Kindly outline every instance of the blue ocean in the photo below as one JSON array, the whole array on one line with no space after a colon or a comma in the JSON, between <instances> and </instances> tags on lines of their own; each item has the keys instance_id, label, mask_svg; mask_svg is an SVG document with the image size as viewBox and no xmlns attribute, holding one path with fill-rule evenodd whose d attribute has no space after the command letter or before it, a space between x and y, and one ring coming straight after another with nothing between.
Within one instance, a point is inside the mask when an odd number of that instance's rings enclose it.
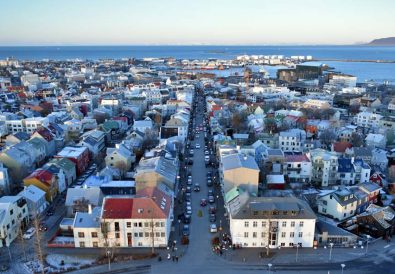
<instances>
[{"instance_id":1,"label":"blue ocean","mask_svg":"<svg viewBox=\"0 0 395 274\"><path fill-rule=\"evenodd\" d=\"M49 59L53 60L84 59L95 60L109 58L115 59L126 58L161 57L173 57L179 59L206 59L211 58L232 59L239 55L282 55L287 56L304 55L302 56L311 55L315 59L358 60L378 60L395 61L395 47L343 46L40 46L10 47L0 47L0 60L9 57L14 57L21 60L38 60ZM339 71L357 76L359 81L374 80L378 82L389 81L395 84L395 63L379 63L357 62L331 61L322 61Z\"/></svg>"}]
</instances>

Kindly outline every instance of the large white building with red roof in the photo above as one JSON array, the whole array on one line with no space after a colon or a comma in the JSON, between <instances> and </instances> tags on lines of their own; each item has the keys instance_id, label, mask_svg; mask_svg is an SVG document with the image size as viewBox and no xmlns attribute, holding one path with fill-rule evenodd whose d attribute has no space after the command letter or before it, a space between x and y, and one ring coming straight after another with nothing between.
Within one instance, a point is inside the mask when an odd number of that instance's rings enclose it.
<instances>
[{"instance_id":1,"label":"large white building with red roof","mask_svg":"<svg viewBox=\"0 0 395 274\"><path fill-rule=\"evenodd\" d=\"M74 241L75 247L103 247L108 246L113 247L164 247L168 245L168 240L170 235L173 216L173 198L156 188L149 188L139 191L135 197L126 196L124 197L106 197L101 208L96 208L87 213L77 213L74 220L73 227Z\"/></svg>"}]
</instances>

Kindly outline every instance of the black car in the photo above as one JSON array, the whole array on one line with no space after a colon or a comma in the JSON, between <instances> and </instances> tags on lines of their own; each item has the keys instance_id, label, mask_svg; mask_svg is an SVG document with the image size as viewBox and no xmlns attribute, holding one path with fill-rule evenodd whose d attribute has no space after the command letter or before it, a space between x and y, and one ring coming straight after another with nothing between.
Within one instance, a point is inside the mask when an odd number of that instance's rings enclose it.
<instances>
[{"instance_id":1,"label":"black car","mask_svg":"<svg viewBox=\"0 0 395 274\"><path fill-rule=\"evenodd\" d=\"M213 186L212 180L210 179L211 180L207 180L207 186L211 187L212 186Z\"/></svg>"},{"instance_id":2,"label":"black car","mask_svg":"<svg viewBox=\"0 0 395 274\"><path fill-rule=\"evenodd\" d=\"M183 223L186 224L190 224L191 220L191 215L185 214L183 219Z\"/></svg>"},{"instance_id":3,"label":"black car","mask_svg":"<svg viewBox=\"0 0 395 274\"><path fill-rule=\"evenodd\" d=\"M187 186L186 189L186 193L191 193L192 189L191 186Z\"/></svg>"},{"instance_id":4,"label":"black car","mask_svg":"<svg viewBox=\"0 0 395 274\"><path fill-rule=\"evenodd\" d=\"M194 186L194 190L195 192L199 192L200 190L200 185L199 184L195 184Z\"/></svg>"},{"instance_id":5,"label":"black car","mask_svg":"<svg viewBox=\"0 0 395 274\"><path fill-rule=\"evenodd\" d=\"M212 223L216 222L216 215L214 214L210 214L209 219L211 223L212 221Z\"/></svg>"},{"instance_id":6,"label":"black car","mask_svg":"<svg viewBox=\"0 0 395 274\"><path fill-rule=\"evenodd\" d=\"M194 160L190 159L189 158L188 165L193 165L193 161Z\"/></svg>"},{"instance_id":7,"label":"black car","mask_svg":"<svg viewBox=\"0 0 395 274\"><path fill-rule=\"evenodd\" d=\"M214 194L213 189L209 189L208 192L208 196L214 196Z\"/></svg>"}]
</instances>

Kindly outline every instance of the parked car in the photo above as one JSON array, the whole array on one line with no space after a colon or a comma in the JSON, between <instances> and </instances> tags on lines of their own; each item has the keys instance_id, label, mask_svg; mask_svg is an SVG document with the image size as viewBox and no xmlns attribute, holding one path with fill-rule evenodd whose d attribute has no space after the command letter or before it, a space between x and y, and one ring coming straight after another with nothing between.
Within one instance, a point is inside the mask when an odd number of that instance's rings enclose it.
<instances>
[{"instance_id":1,"label":"parked car","mask_svg":"<svg viewBox=\"0 0 395 274\"><path fill-rule=\"evenodd\" d=\"M191 220L191 215L185 214L183 219L183 223L186 224L190 224Z\"/></svg>"},{"instance_id":2,"label":"parked car","mask_svg":"<svg viewBox=\"0 0 395 274\"><path fill-rule=\"evenodd\" d=\"M194 160L190 159L189 158L188 165L193 165L193 161Z\"/></svg>"},{"instance_id":3,"label":"parked car","mask_svg":"<svg viewBox=\"0 0 395 274\"><path fill-rule=\"evenodd\" d=\"M186 209L186 211L185 211L187 215L192 215L192 207L191 206L187 206Z\"/></svg>"},{"instance_id":4,"label":"parked car","mask_svg":"<svg viewBox=\"0 0 395 274\"><path fill-rule=\"evenodd\" d=\"M189 226L188 224L184 224L183 229L183 236L189 236L190 231Z\"/></svg>"},{"instance_id":5,"label":"parked car","mask_svg":"<svg viewBox=\"0 0 395 274\"><path fill-rule=\"evenodd\" d=\"M211 203L211 204L215 202L215 200L214 196L210 195L208 198L209 203Z\"/></svg>"},{"instance_id":6,"label":"parked car","mask_svg":"<svg viewBox=\"0 0 395 274\"><path fill-rule=\"evenodd\" d=\"M192 185L192 177L190 176L188 176L187 185Z\"/></svg>"},{"instance_id":7,"label":"parked car","mask_svg":"<svg viewBox=\"0 0 395 274\"><path fill-rule=\"evenodd\" d=\"M212 180L210 179L208 179L207 182L207 186L209 187L213 186Z\"/></svg>"},{"instance_id":8,"label":"parked car","mask_svg":"<svg viewBox=\"0 0 395 274\"><path fill-rule=\"evenodd\" d=\"M208 192L208 196L214 196L214 194L213 189L209 189Z\"/></svg>"},{"instance_id":9,"label":"parked car","mask_svg":"<svg viewBox=\"0 0 395 274\"><path fill-rule=\"evenodd\" d=\"M190 193L192 191L191 186L187 186L186 189L186 193Z\"/></svg>"},{"instance_id":10,"label":"parked car","mask_svg":"<svg viewBox=\"0 0 395 274\"><path fill-rule=\"evenodd\" d=\"M54 214L55 213L51 210L48 210L46 214L46 216L53 216Z\"/></svg>"},{"instance_id":11,"label":"parked car","mask_svg":"<svg viewBox=\"0 0 395 274\"><path fill-rule=\"evenodd\" d=\"M200 144L196 144L195 147L196 149L200 149Z\"/></svg>"},{"instance_id":12,"label":"parked car","mask_svg":"<svg viewBox=\"0 0 395 274\"><path fill-rule=\"evenodd\" d=\"M212 221L212 223L216 221L216 215L214 214L210 214L209 219L211 223Z\"/></svg>"},{"instance_id":13,"label":"parked car","mask_svg":"<svg viewBox=\"0 0 395 274\"><path fill-rule=\"evenodd\" d=\"M210 227L210 232L212 233L216 233L217 232L217 228L216 224L211 224Z\"/></svg>"},{"instance_id":14,"label":"parked car","mask_svg":"<svg viewBox=\"0 0 395 274\"><path fill-rule=\"evenodd\" d=\"M25 233L24 232L23 239L31 239L35 233L36 231L37 230L33 227L29 228Z\"/></svg>"},{"instance_id":15,"label":"parked car","mask_svg":"<svg viewBox=\"0 0 395 274\"><path fill-rule=\"evenodd\" d=\"M200 204L203 208L204 207L207 205L207 200L205 199L201 199Z\"/></svg>"},{"instance_id":16,"label":"parked car","mask_svg":"<svg viewBox=\"0 0 395 274\"><path fill-rule=\"evenodd\" d=\"M209 209L209 213L211 214L215 214L216 212L216 207L214 206L210 206Z\"/></svg>"},{"instance_id":17,"label":"parked car","mask_svg":"<svg viewBox=\"0 0 395 274\"><path fill-rule=\"evenodd\" d=\"M207 149L205 152L205 155L209 155L209 151Z\"/></svg>"},{"instance_id":18,"label":"parked car","mask_svg":"<svg viewBox=\"0 0 395 274\"><path fill-rule=\"evenodd\" d=\"M194 186L194 190L195 192L199 192L200 190L200 185L196 183Z\"/></svg>"}]
</instances>

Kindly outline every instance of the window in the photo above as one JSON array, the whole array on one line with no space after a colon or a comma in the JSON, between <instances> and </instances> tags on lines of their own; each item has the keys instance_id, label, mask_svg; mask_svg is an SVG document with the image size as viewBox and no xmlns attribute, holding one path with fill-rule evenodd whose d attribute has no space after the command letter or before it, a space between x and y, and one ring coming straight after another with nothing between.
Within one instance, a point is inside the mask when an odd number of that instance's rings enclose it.
<instances>
[{"instance_id":1,"label":"window","mask_svg":"<svg viewBox=\"0 0 395 274\"><path fill-rule=\"evenodd\" d=\"M134 223L134 225L133 223L134 227L138 227L138 223Z\"/></svg>"},{"instance_id":2,"label":"window","mask_svg":"<svg viewBox=\"0 0 395 274\"><path fill-rule=\"evenodd\" d=\"M139 232L139 237L143 237L143 232Z\"/></svg>"},{"instance_id":3,"label":"window","mask_svg":"<svg viewBox=\"0 0 395 274\"><path fill-rule=\"evenodd\" d=\"M266 227L266 222L264 220L262 223L262 227Z\"/></svg>"},{"instance_id":4,"label":"window","mask_svg":"<svg viewBox=\"0 0 395 274\"><path fill-rule=\"evenodd\" d=\"M162 228L163 227L165 226L165 222L161 222L160 224Z\"/></svg>"},{"instance_id":5,"label":"window","mask_svg":"<svg viewBox=\"0 0 395 274\"><path fill-rule=\"evenodd\" d=\"M155 222L155 227L160 227L160 223L159 222Z\"/></svg>"},{"instance_id":6,"label":"window","mask_svg":"<svg viewBox=\"0 0 395 274\"><path fill-rule=\"evenodd\" d=\"M80 247L85 247L85 242L81 242L79 243Z\"/></svg>"},{"instance_id":7,"label":"window","mask_svg":"<svg viewBox=\"0 0 395 274\"><path fill-rule=\"evenodd\" d=\"M294 232L290 232L290 238L293 238L294 236Z\"/></svg>"},{"instance_id":8,"label":"window","mask_svg":"<svg viewBox=\"0 0 395 274\"><path fill-rule=\"evenodd\" d=\"M13 209L10 210L10 215L13 215Z\"/></svg>"},{"instance_id":9,"label":"window","mask_svg":"<svg viewBox=\"0 0 395 274\"><path fill-rule=\"evenodd\" d=\"M286 232L282 232L281 235L282 238L285 238L286 236Z\"/></svg>"},{"instance_id":10,"label":"window","mask_svg":"<svg viewBox=\"0 0 395 274\"><path fill-rule=\"evenodd\" d=\"M302 227L304 226L304 221L300 221L299 226Z\"/></svg>"},{"instance_id":11,"label":"window","mask_svg":"<svg viewBox=\"0 0 395 274\"><path fill-rule=\"evenodd\" d=\"M249 222L247 221L245 221L245 225L244 223L245 227L249 228L247 227L249 227Z\"/></svg>"},{"instance_id":12,"label":"window","mask_svg":"<svg viewBox=\"0 0 395 274\"><path fill-rule=\"evenodd\" d=\"M253 232L253 238L257 238L257 232Z\"/></svg>"},{"instance_id":13,"label":"window","mask_svg":"<svg viewBox=\"0 0 395 274\"><path fill-rule=\"evenodd\" d=\"M119 222L115 222L114 225L115 231L120 231L120 229Z\"/></svg>"},{"instance_id":14,"label":"window","mask_svg":"<svg viewBox=\"0 0 395 274\"><path fill-rule=\"evenodd\" d=\"M326 208L322 208L322 212L325 213L327 212Z\"/></svg>"},{"instance_id":15,"label":"window","mask_svg":"<svg viewBox=\"0 0 395 274\"><path fill-rule=\"evenodd\" d=\"M281 243L281 247L285 247L285 243Z\"/></svg>"},{"instance_id":16,"label":"window","mask_svg":"<svg viewBox=\"0 0 395 274\"><path fill-rule=\"evenodd\" d=\"M257 221L254 221L253 223L253 227L257 227Z\"/></svg>"},{"instance_id":17,"label":"window","mask_svg":"<svg viewBox=\"0 0 395 274\"><path fill-rule=\"evenodd\" d=\"M98 236L97 232L91 232L91 237L93 238L97 238Z\"/></svg>"},{"instance_id":18,"label":"window","mask_svg":"<svg viewBox=\"0 0 395 274\"><path fill-rule=\"evenodd\" d=\"M139 222L138 225L139 227L143 227L143 226L142 222Z\"/></svg>"},{"instance_id":19,"label":"window","mask_svg":"<svg viewBox=\"0 0 395 274\"><path fill-rule=\"evenodd\" d=\"M84 238L84 232L78 232L78 237L80 238Z\"/></svg>"},{"instance_id":20,"label":"window","mask_svg":"<svg viewBox=\"0 0 395 274\"><path fill-rule=\"evenodd\" d=\"M155 235L155 237L160 237L160 232L156 232Z\"/></svg>"},{"instance_id":21,"label":"window","mask_svg":"<svg viewBox=\"0 0 395 274\"><path fill-rule=\"evenodd\" d=\"M120 233L118 232L115 233L115 238L119 239L120 237Z\"/></svg>"},{"instance_id":22,"label":"window","mask_svg":"<svg viewBox=\"0 0 395 274\"><path fill-rule=\"evenodd\" d=\"M149 227L149 223L147 222L145 222L144 225L144 227Z\"/></svg>"},{"instance_id":23,"label":"window","mask_svg":"<svg viewBox=\"0 0 395 274\"><path fill-rule=\"evenodd\" d=\"M327 205L327 201L324 200L323 203L323 205Z\"/></svg>"},{"instance_id":24,"label":"window","mask_svg":"<svg viewBox=\"0 0 395 274\"><path fill-rule=\"evenodd\" d=\"M283 221L282 223L282 227L286 227L286 221Z\"/></svg>"},{"instance_id":25,"label":"window","mask_svg":"<svg viewBox=\"0 0 395 274\"><path fill-rule=\"evenodd\" d=\"M134 235L134 237L138 237L138 233L135 232Z\"/></svg>"},{"instance_id":26,"label":"window","mask_svg":"<svg viewBox=\"0 0 395 274\"><path fill-rule=\"evenodd\" d=\"M295 227L295 222L293 220L291 223L291 227Z\"/></svg>"},{"instance_id":27,"label":"window","mask_svg":"<svg viewBox=\"0 0 395 274\"><path fill-rule=\"evenodd\" d=\"M93 247L98 247L98 242L93 242Z\"/></svg>"},{"instance_id":28,"label":"window","mask_svg":"<svg viewBox=\"0 0 395 274\"><path fill-rule=\"evenodd\" d=\"M131 222L127 222L126 224L127 228L131 228Z\"/></svg>"},{"instance_id":29,"label":"window","mask_svg":"<svg viewBox=\"0 0 395 274\"><path fill-rule=\"evenodd\" d=\"M303 232L299 232L298 236L299 238L303 237Z\"/></svg>"},{"instance_id":30,"label":"window","mask_svg":"<svg viewBox=\"0 0 395 274\"><path fill-rule=\"evenodd\" d=\"M247 238L248 238L248 232L244 232L244 237Z\"/></svg>"}]
</instances>

